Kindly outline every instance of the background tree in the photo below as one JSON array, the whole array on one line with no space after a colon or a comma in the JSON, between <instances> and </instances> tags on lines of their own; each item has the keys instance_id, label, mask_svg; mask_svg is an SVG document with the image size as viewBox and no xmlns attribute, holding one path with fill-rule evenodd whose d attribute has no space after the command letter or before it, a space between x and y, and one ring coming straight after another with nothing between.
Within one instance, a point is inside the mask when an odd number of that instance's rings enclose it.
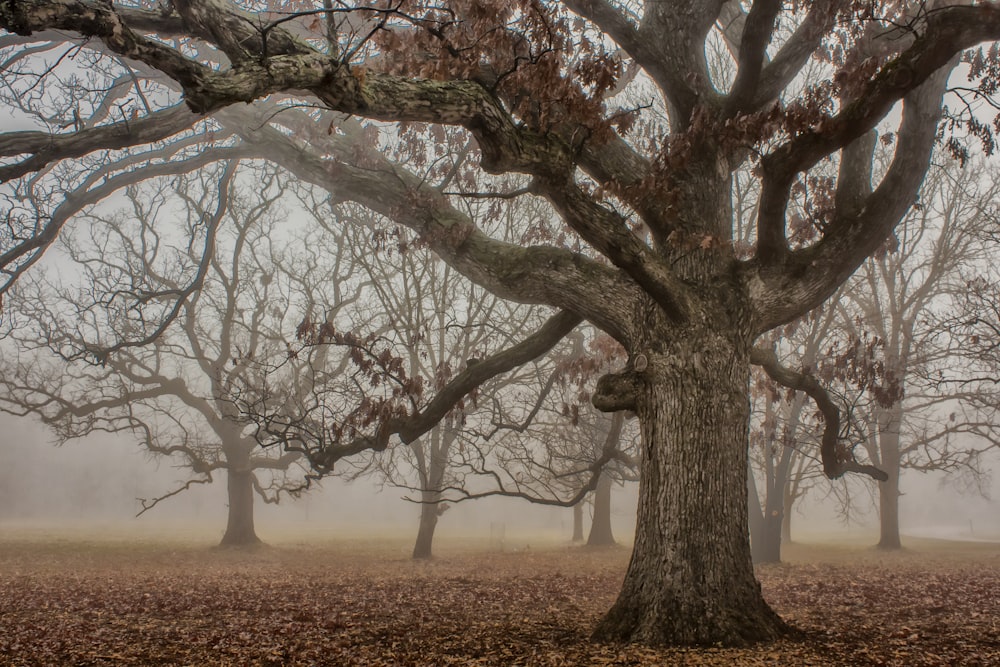
<instances>
[{"instance_id":1,"label":"background tree","mask_svg":"<svg viewBox=\"0 0 1000 667\"><path fill-rule=\"evenodd\" d=\"M592 408L591 399L596 379L622 362L623 351L611 338L586 328L571 338L571 346L556 365L550 399L545 401L540 415L526 432L527 443L517 448L525 453L516 468L526 470L525 474L565 487L564 495L571 495L592 482L589 472L594 462L607 455L613 456L604 467L590 496L591 522L586 541L587 546L610 546L616 544L612 526L612 492L614 485L638 480L638 434L633 420L627 418L625 413L603 414ZM584 506L578 502L574 507L574 541L584 541L583 520ZM531 454L532 444L541 444L541 450Z\"/></svg>"},{"instance_id":2,"label":"background tree","mask_svg":"<svg viewBox=\"0 0 1000 667\"><path fill-rule=\"evenodd\" d=\"M87 214L81 233L63 235L65 255L13 302L26 323L10 335L20 354L3 358L0 409L14 414L36 414L63 442L98 432L129 433L153 456L165 457L193 474L176 489L141 503L141 513L196 484L211 483L215 472L225 471L228 493L228 519L222 545L245 545L259 542L254 526L253 495L275 503L282 492L297 494L302 490L305 459L299 453L262 449L228 397L233 385L256 381L254 360L285 358L298 309L319 298L339 307L350 303L350 254L335 247L334 255L297 243L290 249L271 240L280 214L274 203L285 194L288 185L270 170L226 163L219 168L127 188L125 208ZM189 293L178 303L174 326L160 333L152 345L138 346L129 342L152 309L138 313L126 307L132 298L152 304L184 290ZM180 235L154 219L161 210L173 210L180 221ZM201 235L204 244L177 247L175 242ZM313 284L320 277L331 282L321 296ZM57 273L73 277L61 285ZM82 276L87 293L75 286Z\"/></svg>"},{"instance_id":3,"label":"background tree","mask_svg":"<svg viewBox=\"0 0 1000 667\"><path fill-rule=\"evenodd\" d=\"M820 440L826 425L809 396L803 391L790 390L776 382L761 368L754 371L752 392L754 415L751 427L751 448L749 480L749 521L752 555L755 562L780 562L781 543L791 541L791 515L795 501L802 497L811 486L811 477L816 476ZM813 310L809 315L770 334L771 342L782 365L795 368L822 377L827 376L819 367L829 331L835 319L836 309L826 307Z\"/></svg>"},{"instance_id":4,"label":"background tree","mask_svg":"<svg viewBox=\"0 0 1000 667\"><path fill-rule=\"evenodd\" d=\"M403 361L409 378L419 382L423 390L417 408L426 406L460 371L499 351L497 347L515 344L519 333L526 325L540 326L544 320L538 309L502 300L472 283L441 261L409 232L384 221L373 221L371 241L358 243L350 248L359 271L366 277L366 322L379 328L387 350ZM443 501L445 490L465 484L461 466L466 438L461 431L479 408L478 401L502 400L502 395L526 377L516 369L485 384L464 399L426 434L407 443L405 448L390 448L371 457L371 470L392 486L415 492L421 513L412 557L431 558L434 531L448 504ZM514 220L496 220L498 232L519 235L532 225L540 210L523 207L503 211ZM330 224L317 217L320 225L335 233L340 223ZM366 218L364 209L349 213L354 218ZM469 201L472 208L488 206L486 202Z\"/></svg>"},{"instance_id":5,"label":"background tree","mask_svg":"<svg viewBox=\"0 0 1000 667\"><path fill-rule=\"evenodd\" d=\"M983 473L978 464L980 452L995 442L988 416L977 412L975 395L934 381L940 370L954 368L959 360L941 340L942 307L956 295L967 292L963 276L989 265L989 245L983 242L981 230L993 222L982 210L996 199L998 189L994 180L979 178L944 157L945 163L929 171L919 207L914 208L885 247L865 263L839 299L840 321L829 354L837 360L853 409L852 417L868 459L889 475L878 487L880 548L897 549L901 547L899 518L900 478L902 470Z\"/></svg>"},{"instance_id":6,"label":"background tree","mask_svg":"<svg viewBox=\"0 0 1000 667\"><path fill-rule=\"evenodd\" d=\"M225 150L254 150L300 177L408 226L457 271L503 298L557 309L543 338L585 318L621 343L630 359L623 370L602 377L593 398L598 409L636 413L642 438L640 497L634 552L619 599L595 631L598 638L663 643L737 643L775 638L787 629L762 598L753 574L747 535L746 489L750 352L758 336L795 319L826 300L888 237L917 196L936 136L948 72L962 50L1000 36L1000 9L992 4L943 6L822 0L790 8L774 2L643 3L634 7L600 0L463 4L407 2L388 8L340 5L292 15L260 13L220 0L177 0L169 12L79 1L25 0L0 7L0 26L14 35L5 44L22 48L4 74L21 107L71 131L3 137L4 155L21 156L6 177L67 195L117 157L111 152L193 132L158 122L173 111L189 129L201 114L213 114L200 128L226 135ZM410 125L414 153L425 155L445 125L464 129L472 137L483 172L523 174L531 184L515 191L485 190L502 206L518 196L543 196L573 233L518 246L489 237L457 202L472 192L439 189L445 171L420 173L389 160L382 125L339 116ZM10 219L0 266L15 280L58 234L65 220L28 212ZM760 180L753 250L735 249L731 190L734 172L745 169ZM387 446L382 434L398 434L399 413L388 410L376 435L338 428L322 439L325 457L311 457L321 470L362 448ZM724 41L734 63L732 79L715 79L706 62L706 42ZM75 86L47 56L72 52L98 80ZM824 472L832 478L858 468L835 440L823 441ZM634 84L649 103L625 109L612 96L623 72L635 65ZM969 60L975 88L986 95L994 87L990 53ZM809 62L824 66L830 77L805 91L784 94ZM902 102L891 146L877 145L871 133ZM799 239L788 215L798 208L819 232L814 241ZM822 164L836 164L837 177L820 188L801 187ZM887 169L872 173L873 151L892 152ZM989 127L967 116L965 125L989 143ZM98 108L115 109L104 125L88 127ZM296 109L277 113L285 95ZM177 111L178 90L190 112ZM82 45L64 31L88 38Z\"/></svg>"}]
</instances>

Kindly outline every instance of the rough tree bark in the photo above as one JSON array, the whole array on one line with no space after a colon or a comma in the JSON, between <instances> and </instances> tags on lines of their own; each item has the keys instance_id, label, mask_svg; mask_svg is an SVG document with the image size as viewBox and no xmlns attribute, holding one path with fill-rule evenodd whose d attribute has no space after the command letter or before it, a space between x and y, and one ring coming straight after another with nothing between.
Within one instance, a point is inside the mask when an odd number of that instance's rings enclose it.
<instances>
[{"instance_id":1,"label":"rough tree bark","mask_svg":"<svg viewBox=\"0 0 1000 667\"><path fill-rule=\"evenodd\" d=\"M785 623L767 606L754 575L747 537L747 504L746 483L749 405L745 398L749 375L750 336L733 328L674 341L656 355L650 354L636 405L643 441L643 461L640 473L640 492L634 550L618 600L594 632L600 640L629 640L652 643L735 644L776 638L786 631ZM678 354L698 362L684 366L677 363Z\"/></svg>"}]
</instances>

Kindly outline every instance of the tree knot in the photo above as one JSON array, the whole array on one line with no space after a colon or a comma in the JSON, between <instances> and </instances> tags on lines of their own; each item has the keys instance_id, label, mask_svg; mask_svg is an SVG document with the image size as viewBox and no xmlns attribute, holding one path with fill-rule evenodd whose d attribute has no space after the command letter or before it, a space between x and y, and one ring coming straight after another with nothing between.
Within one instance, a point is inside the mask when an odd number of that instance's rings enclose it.
<instances>
[{"instance_id":1,"label":"tree knot","mask_svg":"<svg viewBox=\"0 0 1000 667\"><path fill-rule=\"evenodd\" d=\"M624 410L635 410L637 397L641 381L639 374L634 371L629 370L619 373L610 373L603 376L598 380L592 399L592 404L599 410L606 412L614 412Z\"/></svg>"}]
</instances>

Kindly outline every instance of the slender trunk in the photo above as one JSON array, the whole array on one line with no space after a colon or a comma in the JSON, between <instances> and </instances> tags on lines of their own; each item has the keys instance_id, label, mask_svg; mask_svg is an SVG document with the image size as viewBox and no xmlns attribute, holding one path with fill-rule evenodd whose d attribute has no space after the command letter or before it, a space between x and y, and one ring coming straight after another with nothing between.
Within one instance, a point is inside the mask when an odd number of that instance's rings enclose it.
<instances>
[{"instance_id":1,"label":"slender trunk","mask_svg":"<svg viewBox=\"0 0 1000 667\"><path fill-rule=\"evenodd\" d=\"M594 511L591 528L587 542L588 546L608 546L616 544L612 531L611 518L611 502L612 480L608 475L602 474L599 479L594 494Z\"/></svg>"},{"instance_id":2,"label":"slender trunk","mask_svg":"<svg viewBox=\"0 0 1000 667\"><path fill-rule=\"evenodd\" d=\"M227 477L228 499L229 503L227 528L220 544L226 546L247 546L261 543L255 532L254 521L254 503L253 472L246 467L238 466L228 468Z\"/></svg>"},{"instance_id":3,"label":"slender trunk","mask_svg":"<svg viewBox=\"0 0 1000 667\"><path fill-rule=\"evenodd\" d=\"M781 517L769 514L763 517L758 534L752 537L751 542L752 558L754 563L779 563L781 559Z\"/></svg>"},{"instance_id":4,"label":"slender trunk","mask_svg":"<svg viewBox=\"0 0 1000 667\"><path fill-rule=\"evenodd\" d=\"M893 550L901 548L899 521L899 484L900 462L899 431L901 412L901 405L897 403L888 410L887 420L878 422L882 425L879 435L879 444L882 468L889 476L888 480L879 483L880 538L877 546L881 549Z\"/></svg>"},{"instance_id":5,"label":"slender trunk","mask_svg":"<svg viewBox=\"0 0 1000 667\"><path fill-rule=\"evenodd\" d=\"M748 537L747 510L749 339L717 329L682 338L662 336L666 350L648 358L648 369L642 373L635 405L642 436L642 457L635 545L618 600L596 629L595 639L609 641L633 641L647 644L736 645L775 639L789 630L764 600L753 570Z\"/></svg>"},{"instance_id":6,"label":"slender trunk","mask_svg":"<svg viewBox=\"0 0 1000 667\"><path fill-rule=\"evenodd\" d=\"M882 549L892 550L901 548L901 542L899 528L899 509L898 472L889 474L889 480L879 483L880 531L880 539L877 546Z\"/></svg>"},{"instance_id":7,"label":"slender trunk","mask_svg":"<svg viewBox=\"0 0 1000 667\"><path fill-rule=\"evenodd\" d=\"M781 541L787 543L791 543L791 513L795 498L791 491L791 481L787 479L783 489L783 510L781 526Z\"/></svg>"},{"instance_id":8,"label":"slender trunk","mask_svg":"<svg viewBox=\"0 0 1000 667\"><path fill-rule=\"evenodd\" d=\"M761 502L758 494L756 478L755 479L753 467L749 465L747 473L748 519L749 534L752 556L756 563L755 546L763 537L764 525L764 510L761 506Z\"/></svg>"},{"instance_id":9,"label":"slender trunk","mask_svg":"<svg viewBox=\"0 0 1000 667\"><path fill-rule=\"evenodd\" d=\"M584 541L584 536L583 521L585 500L582 500L573 506L573 531L572 540L574 543Z\"/></svg>"},{"instance_id":10,"label":"slender trunk","mask_svg":"<svg viewBox=\"0 0 1000 667\"><path fill-rule=\"evenodd\" d=\"M780 549L781 545L780 528L780 516L774 515L772 498L773 494L769 492L763 507L761 507L753 471L748 470L748 501L750 505L748 511L748 516L752 562L757 563L773 563L780 562Z\"/></svg>"},{"instance_id":11,"label":"slender trunk","mask_svg":"<svg viewBox=\"0 0 1000 667\"><path fill-rule=\"evenodd\" d=\"M455 438L456 432L449 420L433 428L428 438L415 441L411 445L416 458L421 487L421 507L418 531L412 554L413 559L428 559L432 557L432 547L435 530L440 516L449 506L441 502L442 498L441 490L448 463L448 455Z\"/></svg>"},{"instance_id":12,"label":"slender trunk","mask_svg":"<svg viewBox=\"0 0 1000 667\"><path fill-rule=\"evenodd\" d=\"M432 546L434 534L440 512L440 493L433 491L423 490L420 495L422 500L418 533L412 555L413 559L428 559L432 557Z\"/></svg>"}]
</instances>

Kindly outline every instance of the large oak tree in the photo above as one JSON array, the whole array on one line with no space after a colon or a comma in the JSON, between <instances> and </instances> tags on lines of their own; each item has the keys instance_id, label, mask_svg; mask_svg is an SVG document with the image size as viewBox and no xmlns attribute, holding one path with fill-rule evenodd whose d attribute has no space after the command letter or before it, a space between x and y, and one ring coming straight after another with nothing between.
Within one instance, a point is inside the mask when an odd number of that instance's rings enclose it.
<instances>
[{"instance_id":1,"label":"large oak tree","mask_svg":"<svg viewBox=\"0 0 1000 667\"><path fill-rule=\"evenodd\" d=\"M494 0L468 1L239 5L223 0L179 0L157 7L82 0L1 0L0 17L11 112L48 123L49 130L0 136L0 155L19 156L2 167L13 188L49 187L74 201L108 190L112 172L132 168L150 142L185 141L189 151L168 155L165 161L241 151L275 161L298 176L411 228L454 269L505 299L549 305L565 314L539 335L557 334L582 317L620 341L629 356L624 369L603 377L592 400L600 410L635 412L642 435L640 495L634 551L618 601L596 629L597 638L663 643L737 643L778 637L787 627L765 603L753 574L747 538L746 484L751 350L757 337L821 304L886 239L916 198L936 138L948 73L962 51L1000 36L1000 6L838 0L661 2ZM562 223L512 243L488 236L460 200L493 195L499 207L516 196L544 196ZM12 282L29 267L71 218L20 211L12 194L0 265ZM431 150L444 127L467 131L483 177L449 187L448 159ZM731 187L740 169L760 182L752 247L735 243ZM705 53L708 42L725 43L734 64L732 79L714 78ZM854 467L833 440L823 447L825 473L834 477ZM331 441L329 461L373 443L382 446L389 427L354 444ZM524 186L509 191L489 186L486 174L520 174ZM808 187L810 169L833 164L837 175L823 188ZM799 74L813 65L826 69L830 79L803 89ZM89 57L88 80L70 81L63 70ZM874 130L888 119L899 119L895 131L876 143ZM888 167L873 175L874 150L890 154ZM971 62L973 77L990 77L985 57ZM399 140L386 135L386 123L404 124ZM413 155L404 165L391 158L406 145ZM816 229L815 238L795 235L803 223Z\"/></svg>"}]
</instances>

